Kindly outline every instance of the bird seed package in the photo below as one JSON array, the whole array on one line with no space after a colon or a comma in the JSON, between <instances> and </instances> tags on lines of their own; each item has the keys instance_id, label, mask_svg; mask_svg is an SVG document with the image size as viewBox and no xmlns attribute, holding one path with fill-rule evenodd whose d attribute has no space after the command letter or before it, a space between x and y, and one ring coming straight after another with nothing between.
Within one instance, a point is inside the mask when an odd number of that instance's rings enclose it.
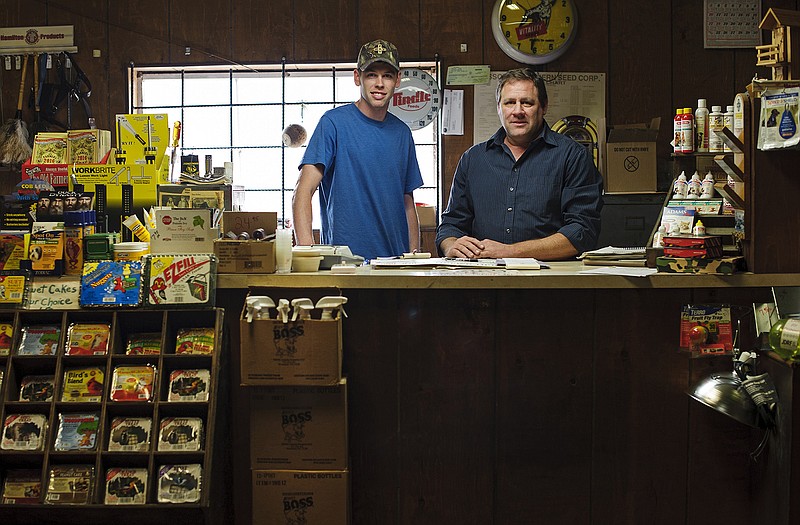
<instances>
[{"instance_id":1,"label":"bird seed package","mask_svg":"<svg viewBox=\"0 0 800 525\"><path fill-rule=\"evenodd\" d=\"M170 373L168 400L170 402L176 402L209 401L210 372L206 369L188 369L186 370L175 370Z\"/></svg>"},{"instance_id":2,"label":"bird seed package","mask_svg":"<svg viewBox=\"0 0 800 525\"><path fill-rule=\"evenodd\" d=\"M106 355L108 348L108 343L110 332L110 325L102 323L74 323L69 326L67 341L65 351L65 355L73 356L84 355Z\"/></svg>"},{"instance_id":3,"label":"bird seed package","mask_svg":"<svg viewBox=\"0 0 800 525\"><path fill-rule=\"evenodd\" d=\"M60 451L87 450L94 450L96 446L99 423L99 416L97 413L73 414L62 414L59 415L59 422L54 445L54 449Z\"/></svg>"},{"instance_id":4,"label":"bird seed package","mask_svg":"<svg viewBox=\"0 0 800 525\"><path fill-rule=\"evenodd\" d=\"M152 401L154 392L153 388L155 380L156 370L154 366L150 365L134 366L122 365L115 368L113 372L111 384L110 395L111 400L120 402L139 401Z\"/></svg>"},{"instance_id":5,"label":"bird seed package","mask_svg":"<svg viewBox=\"0 0 800 525\"><path fill-rule=\"evenodd\" d=\"M165 465L160 467L158 475L158 494L157 499L159 503L196 503L200 501L202 476L202 467L198 464L179 464L175 465Z\"/></svg>"},{"instance_id":6,"label":"bird seed package","mask_svg":"<svg viewBox=\"0 0 800 525\"><path fill-rule=\"evenodd\" d=\"M769 150L791 148L796 148L800 142L800 133L798 133L798 117L800 117L800 87L784 87L777 89L766 89L761 96L761 104L760 123L757 148L761 150Z\"/></svg>"},{"instance_id":7,"label":"bird seed package","mask_svg":"<svg viewBox=\"0 0 800 525\"><path fill-rule=\"evenodd\" d=\"M90 502L94 483L94 467L90 465L59 465L50 467L47 489L45 497L45 503L54 504L86 504Z\"/></svg>"},{"instance_id":8,"label":"bird seed package","mask_svg":"<svg viewBox=\"0 0 800 525\"><path fill-rule=\"evenodd\" d=\"M26 469L13 469L8 471L4 482L1 502L4 504L12 504L16 505L29 504L39 504L40 502L42 484L40 470Z\"/></svg>"},{"instance_id":9,"label":"bird seed package","mask_svg":"<svg viewBox=\"0 0 800 525\"><path fill-rule=\"evenodd\" d=\"M12 324L8 323L0 323L0 356L5 356L9 355L12 343L13 333L13 328Z\"/></svg>"},{"instance_id":10,"label":"bird seed package","mask_svg":"<svg viewBox=\"0 0 800 525\"><path fill-rule=\"evenodd\" d=\"M168 306L179 305L183 307L201 307L213 305L214 296L216 269L216 258L212 253L202 255L147 255L145 259L147 289L144 302L146 306Z\"/></svg>"},{"instance_id":11,"label":"bird seed package","mask_svg":"<svg viewBox=\"0 0 800 525\"><path fill-rule=\"evenodd\" d=\"M147 478L148 473L146 468L112 468L107 470L106 475L105 496L104 501L106 505L129 504L146 504Z\"/></svg>"},{"instance_id":12,"label":"bird seed package","mask_svg":"<svg viewBox=\"0 0 800 525\"><path fill-rule=\"evenodd\" d=\"M73 368L65 370L62 391L61 401L66 402L101 402L104 389L104 373L103 369L96 367L89 367L87 368Z\"/></svg>"},{"instance_id":13,"label":"bird seed package","mask_svg":"<svg viewBox=\"0 0 800 525\"><path fill-rule=\"evenodd\" d=\"M139 306L142 284L141 261L86 261L84 265L81 280L80 305L84 307L111 306L115 307L124 306Z\"/></svg>"},{"instance_id":14,"label":"bird seed package","mask_svg":"<svg viewBox=\"0 0 800 525\"><path fill-rule=\"evenodd\" d=\"M155 332L153 333L136 333L129 336L126 346L126 355L158 355L161 351L161 332Z\"/></svg>"},{"instance_id":15,"label":"bird seed package","mask_svg":"<svg viewBox=\"0 0 800 525\"><path fill-rule=\"evenodd\" d=\"M213 353L214 349L214 328L182 328L177 331L175 354L194 354L209 355Z\"/></svg>"},{"instance_id":16,"label":"bird seed package","mask_svg":"<svg viewBox=\"0 0 800 525\"><path fill-rule=\"evenodd\" d=\"M203 442L203 424L202 419L195 417L170 417L161 419L158 446L158 451L197 451L202 450Z\"/></svg>"},{"instance_id":17,"label":"bird seed package","mask_svg":"<svg viewBox=\"0 0 800 525\"><path fill-rule=\"evenodd\" d=\"M47 432L47 416L40 414L14 414L6 416L3 427L2 440L0 440L0 447L4 450L29 451L36 451L43 450Z\"/></svg>"},{"instance_id":18,"label":"bird seed package","mask_svg":"<svg viewBox=\"0 0 800 525\"><path fill-rule=\"evenodd\" d=\"M50 375L39 375L35 376L25 376L21 382L19 400L29 402L47 402L53 399L54 395L54 376Z\"/></svg>"},{"instance_id":19,"label":"bird seed package","mask_svg":"<svg viewBox=\"0 0 800 525\"><path fill-rule=\"evenodd\" d=\"M116 417L112 420L109 432L109 437L108 450L112 452L145 452L149 450L152 421L150 418L142 417Z\"/></svg>"},{"instance_id":20,"label":"bird seed package","mask_svg":"<svg viewBox=\"0 0 800 525\"><path fill-rule=\"evenodd\" d=\"M19 346L17 350L17 355L56 355L60 339L61 331L60 326L52 325L43 325L39 326L26 326L21 329L21 336Z\"/></svg>"}]
</instances>

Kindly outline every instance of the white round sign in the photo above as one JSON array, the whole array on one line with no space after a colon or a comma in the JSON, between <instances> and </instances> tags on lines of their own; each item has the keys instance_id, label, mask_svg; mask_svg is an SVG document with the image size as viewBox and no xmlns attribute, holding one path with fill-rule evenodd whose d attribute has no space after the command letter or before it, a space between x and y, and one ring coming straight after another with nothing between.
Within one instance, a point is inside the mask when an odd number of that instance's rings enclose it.
<instances>
[{"instance_id":1,"label":"white round sign","mask_svg":"<svg viewBox=\"0 0 800 525\"><path fill-rule=\"evenodd\" d=\"M407 124L413 131L422 128L433 122L437 115L441 104L441 96L437 82L431 75L424 71L414 68L408 68L401 71L399 86L396 88L388 110Z\"/></svg>"}]
</instances>

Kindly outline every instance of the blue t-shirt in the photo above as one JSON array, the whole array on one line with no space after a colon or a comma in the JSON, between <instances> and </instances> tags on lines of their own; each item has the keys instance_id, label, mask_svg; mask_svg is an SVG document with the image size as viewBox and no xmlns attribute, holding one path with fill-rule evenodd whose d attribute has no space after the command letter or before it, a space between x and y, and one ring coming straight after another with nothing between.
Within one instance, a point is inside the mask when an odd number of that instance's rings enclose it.
<instances>
[{"instance_id":1,"label":"blue t-shirt","mask_svg":"<svg viewBox=\"0 0 800 525\"><path fill-rule=\"evenodd\" d=\"M368 118L353 103L327 111L322 117L308 145L300 166L307 164L320 164L324 166L322 179L319 189L321 209L321 241L325 244L348 245L353 253L371 259L380 256L397 256L409 250L408 228L403 197L422 185L422 179L416 157L414 142L409 127L390 112L382 122Z\"/></svg>"}]
</instances>

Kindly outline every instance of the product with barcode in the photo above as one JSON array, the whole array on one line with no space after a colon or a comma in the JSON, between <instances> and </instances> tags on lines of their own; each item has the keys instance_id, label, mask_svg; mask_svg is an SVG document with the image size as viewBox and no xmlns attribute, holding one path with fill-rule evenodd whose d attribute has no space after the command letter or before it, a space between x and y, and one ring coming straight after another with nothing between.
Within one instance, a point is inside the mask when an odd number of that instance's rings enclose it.
<instances>
[{"instance_id":1,"label":"product with barcode","mask_svg":"<svg viewBox=\"0 0 800 525\"><path fill-rule=\"evenodd\" d=\"M60 451L87 450L95 450L100 419L98 413L85 413L65 414L63 413L59 415L59 421L54 444L54 449Z\"/></svg>"},{"instance_id":2,"label":"product with barcode","mask_svg":"<svg viewBox=\"0 0 800 525\"><path fill-rule=\"evenodd\" d=\"M158 451L197 451L202 450L203 443L203 424L202 419L195 417L168 417L162 419L160 425L158 447Z\"/></svg>"},{"instance_id":3,"label":"product with barcode","mask_svg":"<svg viewBox=\"0 0 800 525\"><path fill-rule=\"evenodd\" d=\"M35 376L26 376L21 380L19 400L29 402L49 402L54 396L54 376L50 375L37 375Z\"/></svg>"},{"instance_id":4,"label":"product with barcode","mask_svg":"<svg viewBox=\"0 0 800 525\"><path fill-rule=\"evenodd\" d=\"M184 370L175 370L170 373L168 401L172 402L195 401L208 401L209 397L210 373L208 369L188 369Z\"/></svg>"},{"instance_id":5,"label":"product with barcode","mask_svg":"<svg viewBox=\"0 0 800 525\"><path fill-rule=\"evenodd\" d=\"M146 281L148 286L144 301L147 306L169 306L173 305L190 306L208 306L213 304L214 296L216 268L216 257L212 254L200 255L150 255L145 258L145 265L147 277Z\"/></svg>"},{"instance_id":6,"label":"product with barcode","mask_svg":"<svg viewBox=\"0 0 800 525\"><path fill-rule=\"evenodd\" d=\"M16 505L31 504L39 504L41 501L41 491L42 487L40 470L26 469L13 469L7 471L3 487L2 500L2 504L12 504Z\"/></svg>"},{"instance_id":7,"label":"product with barcode","mask_svg":"<svg viewBox=\"0 0 800 525\"><path fill-rule=\"evenodd\" d=\"M52 325L42 325L40 326L24 326L21 330L20 342L17 351L17 355L55 355L58 349L61 332L60 326Z\"/></svg>"},{"instance_id":8,"label":"product with barcode","mask_svg":"<svg viewBox=\"0 0 800 525\"><path fill-rule=\"evenodd\" d=\"M84 355L105 355L108 348L108 342L110 331L110 325L102 323L72 323L69 328L65 351L65 355L73 356Z\"/></svg>"},{"instance_id":9,"label":"product with barcode","mask_svg":"<svg viewBox=\"0 0 800 525\"><path fill-rule=\"evenodd\" d=\"M40 414L14 414L6 416L2 431L2 440L0 440L0 447L4 450L29 451L36 451L43 450L47 434L47 416Z\"/></svg>"},{"instance_id":10,"label":"product with barcode","mask_svg":"<svg viewBox=\"0 0 800 525\"><path fill-rule=\"evenodd\" d=\"M104 306L138 306L140 302L142 283L141 261L86 261L84 265L81 280L80 296L79 301L81 306L87 307Z\"/></svg>"},{"instance_id":11,"label":"product with barcode","mask_svg":"<svg viewBox=\"0 0 800 525\"><path fill-rule=\"evenodd\" d=\"M157 499L159 503L195 503L199 502L201 494L202 472L202 467L198 464L177 464L175 465L165 465L160 468L158 474L158 492Z\"/></svg>"},{"instance_id":12,"label":"product with barcode","mask_svg":"<svg viewBox=\"0 0 800 525\"><path fill-rule=\"evenodd\" d=\"M161 338L162 334L159 332L154 332L150 333L134 333L129 336L126 346L126 355L158 355L161 350Z\"/></svg>"},{"instance_id":13,"label":"product with barcode","mask_svg":"<svg viewBox=\"0 0 800 525\"><path fill-rule=\"evenodd\" d=\"M147 468L109 468L106 473L105 494L104 503L113 505L122 504L146 504L147 478Z\"/></svg>"},{"instance_id":14,"label":"product with barcode","mask_svg":"<svg viewBox=\"0 0 800 525\"><path fill-rule=\"evenodd\" d=\"M145 452L149 449L152 421L150 418L142 417L115 417L111 423L109 431L109 439L108 450L112 452Z\"/></svg>"},{"instance_id":15,"label":"product with barcode","mask_svg":"<svg viewBox=\"0 0 800 525\"><path fill-rule=\"evenodd\" d=\"M153 388L156 371L155 366L149 365L134 366L128 365L122 365L114 368L111 384L110 393L111 400L124 402L127 401L151 401L154 393Z\"/></svg>"},{"instance_id":16,"label":"product with barcode","mask_svg":"<svg viewBox=\"0 0 800 525\"><path fill-rule=\"evenodd\" d=\"M104 390L104 370L98 367L88 367L84 368L71 368L65 370L62 391L61 401L66 402L101 402Z\"/></svg>"},{"instance_id":17,"label":"product with barcode","mask_svg":"<svg viewBox=\"0 0 800 525\"><path fill-rule=\"evenodd\" d=\"M48 477L47 490L45 496L45 503L54 504L86 504L90 502L92 492L95 480L95 474L94 467L90 465L56 465L50 467Z\"/></svg>"},{"instance_id":18,"label":"product with barcode","mask_svg":"<svg viewBox=\"0 0 800 525\"><path fill-rule=\"evenodd\" d=\"M177 331L175 354L196 354L209 355L213 353L214 349L214 328L182 328Z\"/></svg>"}]
</instances>

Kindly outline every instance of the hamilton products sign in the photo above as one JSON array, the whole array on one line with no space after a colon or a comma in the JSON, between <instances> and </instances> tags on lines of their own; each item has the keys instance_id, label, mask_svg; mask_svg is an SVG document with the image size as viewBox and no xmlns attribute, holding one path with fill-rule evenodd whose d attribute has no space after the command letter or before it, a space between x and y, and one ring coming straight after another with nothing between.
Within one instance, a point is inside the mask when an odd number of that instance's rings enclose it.
<instances>
[{"instance_id":1,"label":"hamilton products sign","mask_svg":"<svg viewBox=\"0 0 800 525\"><path fill-rule=\"evenodd\" d=\"M74 34L74 26L40 26L30 27L0 28L0 55L4 52L11 51L17 52L28 49L35 51L38 49L61 48L73 46Z\"/></svg>"}]
</instances>

